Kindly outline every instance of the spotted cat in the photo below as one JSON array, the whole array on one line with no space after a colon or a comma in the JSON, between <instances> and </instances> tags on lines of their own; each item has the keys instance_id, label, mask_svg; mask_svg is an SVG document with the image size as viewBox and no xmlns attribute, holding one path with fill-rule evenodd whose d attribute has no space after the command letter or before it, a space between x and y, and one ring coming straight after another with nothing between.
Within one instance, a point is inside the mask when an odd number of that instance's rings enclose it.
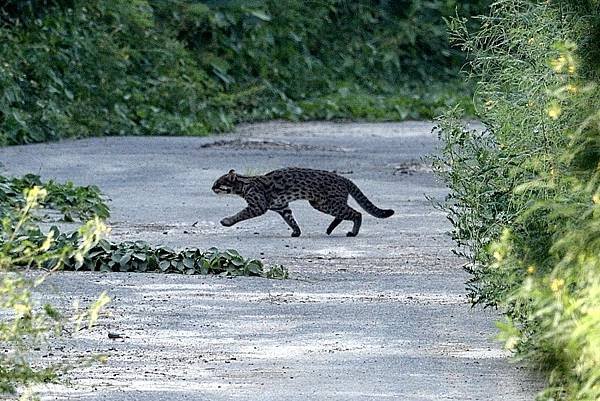
<instances>
[{"instance_id":1,"label":"spotted cat","mask_svg":"<svg viewBox=\"0 0 600 401\"><path fill-rule=\"evenodd\" d=\"M299 237L301 231L292 214L292 210L288 207L289 202L301 199L308 200L312 207L335 218L326 231L328 235L344 220L353 221L353 229L346 235L352 237L357 235L361 226L362 214L347 205L348 194L352 196L362 208L372 215L379 218L386 218L393 215L394 211L390 209L380 209L370 202L357 186L348 179L332 172L302 168L284 168L258 176L243 176L238 174L233 170L217 179L212 188L216 194L233 194L238 195L245 199L248 204L246 208L234 215L221 220L221 224L228 227L242 221L259 216L270 210L277 211L292 229L292 237Z\"/></svg>"}]
</instances>

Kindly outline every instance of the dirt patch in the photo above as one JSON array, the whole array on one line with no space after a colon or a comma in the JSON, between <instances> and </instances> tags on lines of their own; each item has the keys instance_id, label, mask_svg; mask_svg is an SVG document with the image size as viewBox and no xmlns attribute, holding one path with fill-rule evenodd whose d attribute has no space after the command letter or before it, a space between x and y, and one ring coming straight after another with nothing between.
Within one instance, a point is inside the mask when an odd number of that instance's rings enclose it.
<instances>
[{"instance_id":1,"label":"dirt patch","mask_svg":"<svg viewBox=\"0 0 600 401\"><path fill-rule=\"evenodd\" d=\"M414 173L423 172L430 173L433 171L431 165L423 162L417 161L408 161L410 162L405 162L393 167L394 169L393 175L413 175Z\"/></svg>"},{"instance_id":2,"label":"dirt patch","mask_svg":"<svg viewBox=\"0 0 600 401\"><path fill-rule=\"evenodd\" d=\"M111 236L114 238L146 237L153 234L172 235L191 235L211 233L220 230L220 226L216 226L215 223L202 221L200 222L197 221L191 224L166 224L152 223L136 224L132 223L118 222L111 224Z\"/></svg>"},{"instance_id":3,"label":"dirt patch","mask_svg":"<svg viewBox=\"0 0 600 401\"><path fill-rule=\"evenodd\" d=\"M346 151L344 150L346 149L330 147L324 147L312 145L277 141L260 140L231 139L233 140L220 140L200 145L200 148L221 148L247 150L284 150L307 151L317 151L340 152Z\"/></svg>"}]
</instances>

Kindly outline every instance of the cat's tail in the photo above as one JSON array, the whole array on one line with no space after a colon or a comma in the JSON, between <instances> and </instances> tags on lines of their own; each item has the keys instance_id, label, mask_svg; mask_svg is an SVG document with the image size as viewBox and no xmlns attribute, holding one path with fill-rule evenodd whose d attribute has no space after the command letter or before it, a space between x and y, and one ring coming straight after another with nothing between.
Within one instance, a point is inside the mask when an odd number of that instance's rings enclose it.
<instances>
[{"instance_id":1,"label":"cat's tail","mask_svg":"<svg viewBox=\"0 0 600 401\"><path fill-rule=\"evenodd\" d=\"M390 209L381 209L374 205L364 194L356 185L349 180L347 180L349 193L363 209L373 216L380 218L386 218L391 216L394 214L394 210Z\"/></svg>"}]
</instances>

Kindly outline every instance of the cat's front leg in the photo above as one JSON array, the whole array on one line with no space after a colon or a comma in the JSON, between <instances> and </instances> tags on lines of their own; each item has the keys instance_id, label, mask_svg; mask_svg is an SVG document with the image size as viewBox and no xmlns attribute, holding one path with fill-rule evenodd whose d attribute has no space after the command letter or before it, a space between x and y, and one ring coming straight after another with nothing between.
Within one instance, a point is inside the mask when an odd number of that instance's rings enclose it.
<instances>
[{"instance_id":1,"label":"cat's front leg","mask_svg":"<svg viewBox=\"0 0 600 401\"><path fill-rule=\"evenodd\" d=\"M235 215L230 217L226 217L224 218L220 221L221 225L226 226L224 227L229 227L235 224L237 221L234 220Z\"/></svg>"},{"instance_id":2,"label":"cat's front leg","mask_svg":"<svg viewBox=\"0 0 600 401\"><path fill-rule=\"evenodd\" d=\"M265 214L268 209L267 202L264 194L254 188L250 188L243 196L248 204L248 206L236 214L235 215L223 218L220 223L224 226L229 227L241 221L253 218Z\"/></svg>"},{"instance_id":3,"label":"cat's front leg","mask_svg":"<svg viewBox=\"0 0 600 401\"><path fill-rule=\"evenodd\" d=\"M226 217L222 219L220 223L224 226L229 227L241 221L253 218L261 215L266 213L267 209L265 208L254 207L248 206L233 216Z\"/></svg>"}]
</instances>

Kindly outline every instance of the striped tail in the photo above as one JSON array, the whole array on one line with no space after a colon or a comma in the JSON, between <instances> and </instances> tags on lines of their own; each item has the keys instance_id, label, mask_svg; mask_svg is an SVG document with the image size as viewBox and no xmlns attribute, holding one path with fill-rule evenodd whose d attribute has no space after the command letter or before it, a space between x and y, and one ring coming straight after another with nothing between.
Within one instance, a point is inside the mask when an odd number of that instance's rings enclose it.
<instances>
[{"instance_id":1,"label":"striped tail","mask_svg":"<svg viewBox=\"0 0 600 401\"><path fill-rule=\"evenodd\" d=\"M394 214L394 210L388 209L381 209L374 205L354 183L347 179L347 185L349 193L364 210L370 214L376 217L381 218L386 218L391 216Z\"/></svg>"}]
</instances>

